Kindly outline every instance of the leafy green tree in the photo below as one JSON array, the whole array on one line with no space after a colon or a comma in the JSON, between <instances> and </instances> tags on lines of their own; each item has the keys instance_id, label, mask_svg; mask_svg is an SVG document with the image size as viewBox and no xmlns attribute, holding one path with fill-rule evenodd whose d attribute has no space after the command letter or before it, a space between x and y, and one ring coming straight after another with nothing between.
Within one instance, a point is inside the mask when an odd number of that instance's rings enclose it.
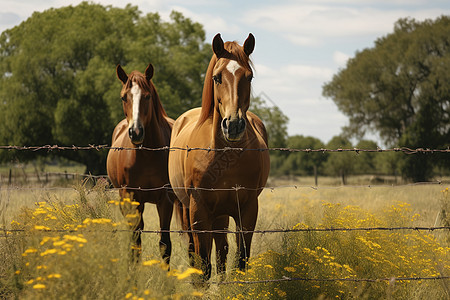
<instances>
[{"instance_id":1,"label":"leafy green tree","mask_svg":"<svg viewBox=\"0 0 450 300\"><path fill-rule=\"evenodd\" d=\"M376 171L376 162L375 160L378 153L370 152L366 152L362 151L357 154L354 158L354 174L374 174ZM367 140L360 140L356 146L356 148L361 149L375 149L379 148L376 142Z\"/></svg>"},{"instance_id":2,"label":"leafy green tree","mask_svg":"<svg viewBox=\"0 0 450 300\"><path fill-rule=\"evenodd\" d=\"M288 117L276 106L267 106L265 102L259 97L252 97L249 110L259 116L264 123L268 136L269 148L282 148L286 147L286 140L288 136L287 129ZM271 151L270 153L271 175L280 175L279 170L287 155L287 153L279 151Z\"/></svg>"},{"instance_id":3,"label":"leafy green tree","mask_svg":"<svg viewBox=\"0 0 450 300\"><path fill-rule=\"evenodd\" d=\"M397 177L400 173L400 165L401 159L404 155L403 153L393 152L384 152L380 153L377 153L377 154L374 159L375 166L378 173L381 174L394 176L395 180L396 183L397 181Z\"/></svg>"},{"instance_id":4,"label":"leafy green tree","mask_svg":"<svg viewBox=\"0 0 450 300\"><path fill-rule=\"evenodd\" d=\"M270 107L266 105L264 101L259 97L252 97L249 110L256 114L263 122L266 128L268 134L269 142L269 147L272 148L286 147L286 141L288 136L287 131L287 124L289 120L287 116L283 114L279 107L275 106Z\"/></svg>"},{"instance_id":5,"label":"leafy green tree","mask_svg":"<svg viewBox=\"0 0 450 300\"><path fill-rule=\"evenodd\" d=\"M309 176L316 176L320 173L322 165L324 164L328 157L328 153L316 152L291 152L284 161L280 171L284 174L290 175ZM296 135L288 137L287 142L287 147L291 149L318 149L325 148L324 143L318 139L310 136Z\"/></svg>"},{"instance_id":6,"label":"leafy green tree","mask_svg":"<svg viewBox=\"0 0 450 300\"><path fill-rule=\"evenodd\" d=\"M50 9L42 13L35 13L27 20L18 26L3 32L0 37L0 121L0 144L25 145L70 145L109 144L114 126L124 117L119 94L121 87L115 75L115 66L120 63L128 72L137 69L142 71L149 62L155 66L154 81L164 106L171 117L175 118L189 108L200 105L204 73L211 55L210 44L204 44L205 34L202 26L176 12L171 13L171 22L163 22L158 14L141 15L137 7L129 5L123 9L84 2L74 7L70 6L58 9ZM85 164L89 173L105 173L106 151L61 151L54 154ZM24 151L20 152L0 151L0 160L5 161L14 158L29 160L49 153Z\"/></svg>"},{"instance_id":7,"label":"leafy green tree","mask_svg":"<svg viewBox=\"0 0 450 300\"><path fill-rule=\"evenodd\" d=\"M336 176L340 176L342 185L345 185L347 181L347 176L351 174L354 170L355 157L353 156L358 155L353 152L331 152L324 166L325 170L328 175ZM326 146L329 149L337 150L338 149L349 149L353 148L351 142L346 138L342 136L335 136L330 140Z\"/></svg>"},{"instance_id":8,"label":"leafy green tree","mask_svg":"<svg viewBox=\"0 0 450 300\"><path fill-rule=\"evenodd\" d=\"M350 118L350 123L345 132L361 138L367 130L378 132L389 147L434 148L447 148L450 144L450 89L448 83L450 79L450 17L443 16L433 20L418 22L413 19L401 19L395 24L394 32L376 40L374 47L357 53L354 58L349 60L345 69L340 70L323 88L324 96L331 98L342 112ZM437 162L449 165L449 156L427 155L402 156L402 175L416 181L424 181L432 176L433 167Z\"/></svg>"}]
</instances>

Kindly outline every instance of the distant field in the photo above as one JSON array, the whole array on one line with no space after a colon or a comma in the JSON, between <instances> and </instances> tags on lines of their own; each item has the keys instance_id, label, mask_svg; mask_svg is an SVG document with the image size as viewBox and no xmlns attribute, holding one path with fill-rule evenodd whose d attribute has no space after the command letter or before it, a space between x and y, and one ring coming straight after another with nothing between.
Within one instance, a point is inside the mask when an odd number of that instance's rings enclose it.
<instances>
[{"instance_id":1,"label":"distant field","mask_svg":"<svg viewBox=\"0 0 450 300\"><path fill-rule=\"evenodd\" d=\"M117 192L104 191L104 187L91 188L77 183L75 189L4 189L0 189L1 224L3 228L23 228L25 233L8 233L0 239L0 251L7 254L1 261L0 274L8 274L0 280L0 296L42 298L140 298L149 299L153 297L229 299L279 299L300 297L312 299L321 297L347 299L359 298L442 299L449 297L448 280L429 280L364 282L342 281L299 281L277 282L281 278L326 279L372 279L398 277L434 277L450 275L450 235L448 230L424 231L407 230L387 231L305 232L254 234L249 272L242 273L233 269L234 236L229 235L230 245L229 267L224 281L242 280L247 281L276 280L264 283L213 285L206 289L195 288L190 282L196 277L187 262L186 246L181 235L173 234L173 253L170 272L164 271L159 262L158 235L144 234L142 263L133 266L128 263L128 233L106 233L114 228L127 228L116 205L106 203L118 200ZM272 180L269 184L278 188L264 190L261 195L257 230L305 228L410 227L429 227L445 225L450 211L449 183L400 186L333 186L334 179L319 179L319 188L313 188L314 178L296 180ZM155 205L147 205L144 217L146 230L159 230ZM42 229L76 228L83 225L74 233L48 232ZM368 185L365 178L356 179L354 184L350 179L349 185ZM217 282L221 278L213 274L212 282ZM173 220L173 229L180 228ZM70 252L62 249L66 243Z\"/></svg>"}]
</instances>

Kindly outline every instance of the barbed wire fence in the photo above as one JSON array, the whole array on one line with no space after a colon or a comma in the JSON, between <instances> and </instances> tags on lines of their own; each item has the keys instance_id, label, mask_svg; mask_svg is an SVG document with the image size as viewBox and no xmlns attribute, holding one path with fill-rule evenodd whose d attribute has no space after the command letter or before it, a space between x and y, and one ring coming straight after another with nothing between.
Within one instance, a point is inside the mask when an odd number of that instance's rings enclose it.
<instances>
[{"instance_id":1,"label":"barbed wire fence","mask_svg":"<svg viewBox=\"0 0 450 300\"><path fill-rule=\"evenodd\" d=\"M200 151L216 152L239 151L278 151L292 153L300 152L309 153L332 153L353 152L357 154L367 152L371 153L394 152L399 152L409 155L422 154L450 153L450 149L408 148L404 147L384 149L379 148L375 149L348 148L328 149L324 148L316 149L276 148L256 149L238 148L228 147L217 149L210 148L174 147L149 148L145 147L128 148L122 147L113 147L106 145L92 145L85 146L62 146L54 145L32 146L0 146L0 150L19 151L95 151L109 150L118 151ZM450 226L438 226L424 227L404 226L402 227L378 227L306 228L286 228L248 231L242 230L237 231L233 230L141 230L141 233L148 234L174 233L178 234L193 233L210 233L243 234L247 233L260 234L315 232L330 232L381 231L450 231ZM450 280L450 276L414 277L355 278L303 278L282 276L282 278L250 281L245 280L237 281L212 281L211 284L223 285L240 284L261 284L302 281L317 282L387 282L391 284L398 282L421 281ZM283 185L285 186L248 188L239 186L227 189L201 188L189 188L189 189L215 192L220 191L259 190L273 190L283 188L310 188L316 190L320 187L307 185ZM441 181L423 182L400 185L372 185L344 186L353 188L396 187L437 184L442 185ZM49 172L49 174L91 179L106 179L108 175L97 175L62 172ZM147 192L165 189L172 190L178 188L166 185L152 188L132 187L109 188L110 191L123 189ZM57 187L0 187L0 190L46 190L75 189L72 187L65 188ZM4 238L13 233L26 233L25 229L11 229L1 228L4 234L0 237ZM327 186L319 189L336 189L343 188L342 186ZM51 232L71 232L71 230L44 230ZM131 230L114 230L110 232L131 232Z\"/></svg>"},{"instance_id":2,"label":"barbed wire fence","mask_svg":"<svg viewBox=\"0 0 450 300\"><path fill-rule=\"evenodd\" d=\"M332 152L353 152L357 153L364 152L402 152L406 154L446 153L450 153L450 148L444 149L414 148L403 147L383 149L381 148L374 149L352 148L345 148L329 149L325 148L315 149L306 148L302 149L294 148L247 148L235 147L213 148L189 147L190 146L182 147L172 147L166 146L157 148L141 147L134 147L130 148L122 147L114 147L106 145L99 145L91 144L87 146L74 146L76 145L68 146L49 145L35 146L24 146L0 145L0 150L36 151L41 151L45 150L49 152L59 150L70 150L75 151L94 150L98 151L105 150L114 150L119 151L123 150L136 151L173 151L177 150L188 151L212 151L216 152L239 151L271 151L294 152L301 152L312 153L317 152L321 153Z\"/></svg>"}]
</instances>

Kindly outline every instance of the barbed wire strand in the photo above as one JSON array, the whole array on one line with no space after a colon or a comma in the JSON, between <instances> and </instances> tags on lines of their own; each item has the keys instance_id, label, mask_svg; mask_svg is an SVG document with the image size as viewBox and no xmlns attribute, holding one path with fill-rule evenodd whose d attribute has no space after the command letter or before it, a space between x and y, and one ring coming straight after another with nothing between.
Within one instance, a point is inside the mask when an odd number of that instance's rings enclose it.
<instances>
[{"instance_id":1,"label":"barbed wire strand","mask_svg":"<svg viewBox=\"0 0 450 300\"><path fill-rule=\"evenodd\" d=\"M450 230L450 226L433 226L429 227L421 226L403 226L399 227L351 227L309 228L297 228L281 229L251 230L139 230L140 233L145 234L150 234L173 233L180 234L193 233L202 234L209 233L232 234L244 234L248 233L259 234L284 233L315 232L341 232L364 231L402 231L406 230L419 231L427 231ZM31 229L34 231L68 233L78 232L78 230L68 229ZM107 233L130 232L137 232L130 229L115 229L113 230L102 230L86 231L89 232L102 232ZM30 232L30 230L22 229L13 229L1 228L0 230L5 232L4 238L5 237L14 232L24 233L25 232Z\"/></svg>"},{"instance_id":2,"label":"barbed wire strand","mask_svg":"<svg viewBox=\"0 0 450 300\"><path fill-rule=\"evenodd\" d=\"M180 189L185 190L208 191L212 192L219 191L230 191L245 190L252 191L267 190L274 191L278 189L289 189L287 188L298 189L305 188L317 190L322 189L333 189L356 188L398 188L415 186L426 185L441 185L446 184L439 180L438 181L426 182L420 182L398 185L386 185L388 184L380 185L350 185L328 186L297 185L264 186L264 187L249 188L241 186L226 188L217 188L195 187L171 187L168 183L162 186L150 188L134 187L125 186L119 187L107 187L106 190L111 191L116 191L124 189L146 192L158 191L163 189L172 190ZM0 186L0 191L19 190L76 190L76 187L29 187L13 186L5 184L5 186ZM103 179L107 180L107 175L93 175L73 173L76 176L99 179ZM59 173L64 175L67 173Z\"/></svg>"},{"instance_id":3,"label":"barbed wire strand","mask_svg":"<svg viewBox=\"0 0 450 300\"><path fill-rule=\"evenodd\" d=\"M302 281L325 282L382 282L387 281L391 283L398 281L411 281L434 280L449 280L450 276L423 277L395 277L377 278L371 279L373 278L307 278L289 277L283 276L283 278L275 279L258 280L252 281L243 280L220 282L222 281L214 281L209 283L219 285L244 284L263 284L270 283L287 282Z\"/></svg>"},{"instance_id":4,"label":"barbed wire strand","mask_svg":"<svg viewBox=\"0 0 450 300\"><path fill-rule=\"evenodd\" d=\"M62 150L80 151L87 150L94 150L98 151L103 150L110 150L121 151L126 150L139 151L143 150L150 151L174 151L178 150L183 151L206 151L210 152L243 151L271 151L294 152L301 152L312 153L317 152L321 153L330 152L353 152L357 153L364 152L402 152L406 154L431 153L429 154L438 153L450 153L450 148L445 149L415 148L402 147L385 149L380 148L374 149L348 148L326 149L327 148L314 149L306 148L304 149L276 147L272 148L257 148L253 149L249 148L233 147L216 148L186 147L171 147L167 146L156 148L142 147L114 147L107 145L100 145L90 144L87 146L63 146L53 145L31 146L0 145L0 150L36 151L45 150L49 151Z\"/></svg>"}]
</instances>

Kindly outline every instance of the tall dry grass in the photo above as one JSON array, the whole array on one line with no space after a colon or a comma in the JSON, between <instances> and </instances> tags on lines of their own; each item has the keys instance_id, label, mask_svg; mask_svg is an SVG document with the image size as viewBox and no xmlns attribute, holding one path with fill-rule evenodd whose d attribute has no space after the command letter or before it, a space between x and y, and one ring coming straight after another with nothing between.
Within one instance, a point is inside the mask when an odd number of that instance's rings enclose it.
<instances>
[{"instance_id":1,"label":"tall dry grass","mask_svg":"<svg viewBox=\"0 0 450 300\"><path fill-rule=\"evenodd\" d=\"M103 182L92 188L80 183L73 189L57 191L27 190L0 190L1 217L4 236L0 238L1 253L5 253L0 260L0 297L85 299L152 299L157 298L264 299L368 298L403 299L444 299L449 297L448 280L356 282L346 281L311 281L307 280L245 284L210 285L204 289L190 284L198 271L189 267L184 238L172 233L173 251L170 272L161 261L159 255L158 238L156 234L144 234L142 257L140 263L134 263L129 257L131 236L127 223L133 221L121 216L118 207L118 194L106 190ZM211 282L251 281L287 278L301 278L305 279L425 277L450 276L449 231L392 231L302 232L279 234L254 234L249 271L242 273L234 268L234 236L229 236L231 246L227 273L224 278L213 275ZM448 187L436 185L388 187L289 187L264 190L260 198L260 210L257 229L352 227L427 226L448 225L449 205ZM144 216L146 230L158 230L158 220L155 207L147 204ZM25 232L11 232L6 229L21 229Z\"/></svg>"}]
</instances>

